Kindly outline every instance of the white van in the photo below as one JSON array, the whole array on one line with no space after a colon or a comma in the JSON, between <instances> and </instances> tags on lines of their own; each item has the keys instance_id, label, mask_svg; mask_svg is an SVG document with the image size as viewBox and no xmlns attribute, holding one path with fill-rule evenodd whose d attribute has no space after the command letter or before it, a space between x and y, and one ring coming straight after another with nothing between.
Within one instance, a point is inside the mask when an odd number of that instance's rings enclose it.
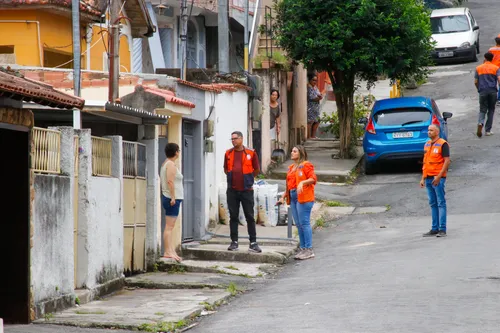
<instances>
[{"instance_id":1,"label":"white van","mask_svg":"<svg viewBox=\"0 0 500 333\"><path fill-rule=\"evenodd\" d=\"M433 60L438 63L453 61L477 61L477 55L480 51L479 36L479 26L468 8L449 8L433 10L431 14L432 40L436 42L435 49L432 55Z\"/></svg>"}]
</instances>

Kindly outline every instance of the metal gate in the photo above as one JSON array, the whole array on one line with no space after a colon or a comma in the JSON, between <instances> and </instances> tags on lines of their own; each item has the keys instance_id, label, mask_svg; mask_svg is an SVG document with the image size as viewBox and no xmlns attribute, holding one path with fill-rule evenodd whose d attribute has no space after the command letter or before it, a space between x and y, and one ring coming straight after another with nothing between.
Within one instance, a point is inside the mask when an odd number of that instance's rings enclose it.
<instances>
[{"instance_id":1,"label":"metal gate","mask_svg":"<svg viewBox=\"0 0 500 333\"><path fill-rule=\"evenodd\" d=\"M182 242L188 242L194 240L194 225L195 199L194 201L195 166L200 166L200 162L195 162L194 135L195 124L194 123L183 121L183 137L184 145L183 150L181 147L182 157L182 171L184 178L184 197L182 211L183 212L182 219Z\"/></svg>"},{"instance_id":2,"label":"metal gate","mask_svg":"<svg viewBox=\"0 0 500 333\"><path fill-rule=\"evenodd\" d=\"M123 192L124 200L123 204L124 216L124 270L126 274L138 271L142 271L146 270L145 261L146 217L146 146L136 142L123 141Z\"/></svg>"}]
</instances>

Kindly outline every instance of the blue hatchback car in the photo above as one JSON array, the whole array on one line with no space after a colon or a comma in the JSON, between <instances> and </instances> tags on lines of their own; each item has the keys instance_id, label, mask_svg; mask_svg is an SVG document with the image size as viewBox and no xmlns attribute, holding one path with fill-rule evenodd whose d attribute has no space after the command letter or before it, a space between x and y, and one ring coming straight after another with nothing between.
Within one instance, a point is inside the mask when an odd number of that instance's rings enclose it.
<instances>
[{"instance_id":1,"label":"blue hatchback car","mask_svg":"<svg viewBox=\"0 0 500 333\"><path fill-rule=\"evenodd\" d=\"M452 113L448 112L441 113L437 105L433 99L428 97L403 97L397 98L380 100L376 101L369 118L360 119L359 122L365 124L365 134L363 140L363 147L365 155L365 174L373 174L377 172L380 162L411 159L422 160L424 152L424 145L428 138L427 132L429 124L437 124L440 128L440 137L447 140L448 136L447 120L452 117Z\"/></svg>"}]
</instances>

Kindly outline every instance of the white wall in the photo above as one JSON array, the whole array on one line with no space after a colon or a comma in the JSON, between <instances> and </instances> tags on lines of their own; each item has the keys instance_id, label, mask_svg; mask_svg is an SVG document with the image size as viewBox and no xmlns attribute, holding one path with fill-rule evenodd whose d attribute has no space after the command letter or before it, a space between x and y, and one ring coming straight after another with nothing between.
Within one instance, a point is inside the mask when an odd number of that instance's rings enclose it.
<instances>
[{"instance_id":1,"label":"white wall","mask_svg":"<svg viewBox=\"0 0 500 333\"><path fill-rule=\"evenodd\" d=\"M226 182L226 177L223 169L224 155L227 149L232 147L230 138L233 131L241 131L244 136L244 145L248 147L248 135L247 130L248 126L247 111L247 92L243 90L239 90L236 92L230 92L224 91L220 94L216 94L216 101L214 113L212 117L215 123L214 147L215 153L212 158L207 158L206 174L207 184L207 192L212 203L212 209L210 209L210 219L218 220L218 190L220 185ZM207 105L210 105L210 95L207 93Z\"/></svg>"},{"instance_id":2,"label":"white wall","mask_svg":"<svg viewBox=\"0 0 500 333\"><path fill-rule=\"evenodd\" d=\"M91 288L114 279L122 276L123 268L123 218L121 196L120 180L116 178L100 177L91 177L89 184L88 211L89 220L92 222L87 231L88 267L86 283L87 288Z\"/></svg>"},{"instance_id":3,"label":"white wall","mask_svg":"<svg viewBox=\"0 0 500 333\"><path fill-rule=\"evenodd\" d=\"M34 222L33 239L33 247L31 251L32 275L31 279L35 303L68 294L72 294L74 289L73 219L72 198L70 182L70 177L36 174L34 185L35 193L33 215Z\"/></svg>"}]
</instances>

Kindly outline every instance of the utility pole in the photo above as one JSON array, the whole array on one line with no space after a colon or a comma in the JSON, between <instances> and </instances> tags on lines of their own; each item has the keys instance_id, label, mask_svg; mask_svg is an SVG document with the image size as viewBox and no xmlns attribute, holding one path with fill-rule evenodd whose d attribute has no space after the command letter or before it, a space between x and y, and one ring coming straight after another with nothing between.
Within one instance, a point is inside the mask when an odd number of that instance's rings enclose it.
<instances>
[{"instance_id":1,"label":"utility pole","mask_svg":"<svg viewBox=\"0 0 500 333\"><path fill-rule=\"evenodd\" d=\"M244 69L247 73L248 72L249 66L249 0L246 0L245 10L244 14L245 16L244 23L245 21L244 32Z\"/></svg>"},{"instance_id":2,"label":"utility pole","mask_svg":"<svg viewBox=\"0 0 500 333\"><path fill-rule=\"evenodd\" d=\"M80 7L79 9L80 1L78 0L72 0L72 31L73 53L73 81L74 95L80 98L81 94L81 54L80 31ZM81 113L79 109L73 109L73 127L76 129L81 129Z\"/></svg>"},{"instance_id":3,"label":"utility pole","mask_svg":"<svg viewBox=\"0 0 500 333\"><path fill-rule=\"evenodd\" d=\"M226 73L230 73L229 56L229 22L228 18L229 12L228 0L219 0L218 3L218 54L219 68L219 72Z\"/></svg>"},{"instance_id":4,"label":"utility pole","mask_svg":"<svg viewBox=\"0 0 500 333\"><path fill-rule=\"evenodd\" d=\"M119 74L120 70L119 57L119 45L120 7L121 1L117 0L110 1L109 14L110 26L109 37L108 41L109 41L109 84L108 101L113 104L119 96Z\"/></svg>"},{"instance_id":5,"label":"utility pole","mask_svg":"<svg viewBox=\"0 0 500 333\"><path fill-rule=\"evenodd\" d=\"M187 4L187 0L181 0L181 24L180 39L181 43L180 45L181 75L181 79L186 81L187 75L186 73L187 69L187 37L188 21Z\"/></svg>"}]
</instances>

